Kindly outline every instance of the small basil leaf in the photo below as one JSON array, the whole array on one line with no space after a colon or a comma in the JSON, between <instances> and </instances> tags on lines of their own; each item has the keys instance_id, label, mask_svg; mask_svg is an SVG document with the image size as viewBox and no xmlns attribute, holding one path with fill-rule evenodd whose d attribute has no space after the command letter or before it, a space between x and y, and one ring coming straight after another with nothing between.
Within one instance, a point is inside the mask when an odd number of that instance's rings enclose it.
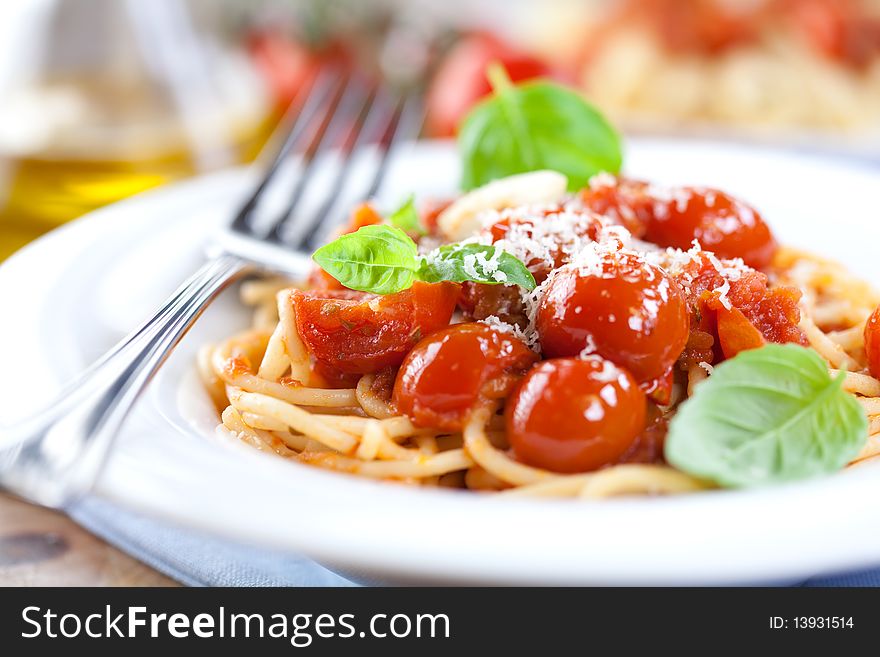
<instances>
[{"instance_id":1,"label":"small basil leaf","mask_svg":"<svg viewBox=\"0 0 880 657\"><path fill-rule=\"evenodd\" d=\"M408 199L394 212L388 217L388 221L394 226L408 233L419 235L425 235L427 232L423 226L414 201L414 195L410 195Z\"/></svg>"},{"instance_id":2,"label":"small basil leaf","mask_svg":"<svg viewBox=\"0 0 880 657\"><path fill-rule=\"evenodd\" d=\"M418 274L421 280L429 282L450 281L459 282L470 281L489 284L516 284L528 290L534 289L536 284L535 279L523 263L514 256L498 247L473 243L459 243L441 246L423 258Z\"/></svg>"},{"instance_id":3,"label":"small basil leaf","mask_svg":"<svg viewBox=\"0 0 880 657\"><path fill-rule=\"evenodd\" d=\"M716 367L709 379L698 386L693 396L681 405L671 423L665 445L665 457L672 465L695 476L729 487L748 487L799 480L838 471L855 457L866 441L867 420L863 409L853 396L841 389L842 376L832 380L825 363L815 351L800 346L770 344L758 349L745 351Z\"/></svg>"},{"instance_id":4,"label":"small basil leaf","mask_svg":"<svg viewBox=\"0 0 880 657\"><path fill-rule=\"evenodd\" d=\"M388 225L372 225L364 227L353 233L343 235L317 250L312 257L317 264L347 288L379 294L390 294L409 288L415 279L419 263L416 244L401 229Z\"/></svg>"},{"instance_id":5,"label":"small basil leaf","mask_svg":"<svg viewBox=\"0 0 880 657\"><path fill-rule=\"evenodd\" d=\"M489 72L496 94L476 105L465 119L459 131L458 143L463 159L462 185L466 190L481 186L492 180L519 173L543 169L555 170L568 176L570 191L584 187L592 176L603 171L618 173L622 162L622 149L619 135L602 115L577 92L547 81L535 81L513 86L502 69Z\"/></svg>"}]
</instances>

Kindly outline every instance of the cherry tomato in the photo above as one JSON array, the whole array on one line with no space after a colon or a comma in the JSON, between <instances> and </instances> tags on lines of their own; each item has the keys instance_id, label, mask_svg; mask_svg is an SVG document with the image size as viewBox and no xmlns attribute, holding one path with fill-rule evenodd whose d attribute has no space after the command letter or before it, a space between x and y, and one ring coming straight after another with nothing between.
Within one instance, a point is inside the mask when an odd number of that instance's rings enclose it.
<instances>
[{"instance_id":1,"label":"cherry tomato","mask_svg":"<svg viewBox=\"0 0 880 657\"><path fill-rule=\"evenodd\" d=\"M296 315L297 330L312 355L324 364L346 373L366 374L399 364L412 346L425 336L447 325L454 310L459 293L459 285L447 282L435 284L416 282L411 288L395 294L379 296L357 292L332 290L309 292L294 290L291 296Z\"/></svg>"},{"instance_id":2,"label":"cherry tomato","mask_svg":"<svg viewBox=\"0 0 880 657\"><path fill-rule=\"evenodd\" d=\"M452 431L461 430L470 412L486 400L505 397L521 374L537 360L537 355L516 338L478 322L450 326L427 337L414 347L405 360L398 374L394 389L393 400L399 410L420 426L430 426Z\"/></svg>"},{"instance_id":3,"label":"cherry tomato","mask_svg":"<svg viewBox=\"0 0 880 657\"><path fill-rule=\"evenodd\" d=\"M746 264L759 269L768 266L778 246L769 228L755 209L725 193L714 189L692 187L656 188L642 181L619 178L607 183L602 181L581 192L581 199L590 210L616 219L635 235L662 246L689 250L694 239L698 240L703 248L713 252L720 258L742 258Z\"/></svg>"},{"instance_id":4,"label":"cherry tomato","mask_svg":"<svg viewBox=\"0 0 880 657\"><path fill-rule=\"evenodd\" d=\"M767 224L753 208L723 192L702 188L680 187L671 191L672 199L655 199L654 211L646 228L645 238L662 246L689 249L694 239L698 240L703 248L714 253L721 258L741 258L749 266L760 269L769 265L776 250L777 244Z\"/></svg>"},{"instance_id":5,"label":"cherry tomato","mask_svg":"<svg viewBox=\"0 0 880 657\"><path fill-rule=\"evenodd\" d=\"M630 374L609 361L595 355L581 359L557 359L545 361L534 367L518 385L506 408L505 417L508 439L517 458L530 465L564 473L591 471L615 462L627 453L644 429L646 421L646 398Z\"/></svg>"},{"instance_id":6,"label":"cherry tomato","mask_svg":"<svg viewBox=\"0 0 880 657\"><path fill-rule=\"evenodd\" d=\"M505 239L515 243L526 241L546 247L546 251L524 262L538 284L542 283L552 270L567 264L583 243L596 240L607 221L593 212L578 212L576 220L572 221L573 212L567 212L562 204L555 204L540 211L536 211L524 217L516 216L504 217L483 230L483 235L495 243ZM462 288L462 296L458 304L468 318L478 320L495 316L506 322L525 328L530 321L518 287L465 282Z\"/></svg>"},{"instance_id":7,"label":"cherry tomato","mask_svg":"<svg viewBox=\"0 0 880 657\"><path fill-rule=\"evenodd\" d=\"M636 237L642 237L652 216L654 199L647 193L650 187L648 183L637 180L613 177L606 181L594 180L594 184L580 192L582 202L592 211L598 214L610 217L618 221Z\"/></svg>"},{"instance_id":8,"label":"cherry tomato","mask_svg":"<svg viewBox=\"0 0 880 657\"><path fill-rule=\"evenodd\" d=\"M602 356L627 369L639 382L646 383L665 376L683 350L689 333L689 317L682 289L664 271L632 253L616 252L600 255L597 265L588 269L569 266L556 271L538 309L536 325L543 353L548 357L576 356L586 349Z\"/></svg>"},{"instance_id":9,"label":"cherry tomato","mask_svg":"<svg viewBox=\"0 0 880 657\"><path fill-rule=\"evenodd\" d=\"M247 36L246 46L252 62L264 80L278 113L283 113L304 89L310 88L322 70L330 68L347 70L353 67L356 56L351 44L339 38L324 39L319 43L307 43L288 34L274 26L252 29Z\"/></svg>"},{"instance_id":10,"label":"cherry tomato","mask_svg":"<svg viewBox=\"0 0 880 657\"><path fill-rule=\"evenodd\" d=\"M498 61L503 65L512 81L516 82L539 77L563 77L543 61L501 41L495 36L488 34L474 34L459 41L445 58L432 81L427 100L427 132L434 137L453 136L462 120L474 104L491 92L491 87L486 77L486 69L491 62Z\"/></svg>"},{"instance_id":11,"label":"cherry tomato","mask_svg":"<svg viewBox=\"0 0 880 657\"><path fill-rule=\"evenodd\" d=\"M868 367L870 374L876 378L880 378L880 307L878 307L870 316L865 326L864 333L864 342L868 363Z\"/></svg>"}]
</instances>

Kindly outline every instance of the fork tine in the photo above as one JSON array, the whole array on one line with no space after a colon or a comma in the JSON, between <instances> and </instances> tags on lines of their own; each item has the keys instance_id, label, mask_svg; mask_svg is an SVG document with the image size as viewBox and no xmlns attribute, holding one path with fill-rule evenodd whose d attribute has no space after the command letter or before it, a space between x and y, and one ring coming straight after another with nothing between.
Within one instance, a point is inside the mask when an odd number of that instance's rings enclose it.
<instances>
[{"instance_id":1,"label":"fork tine","mask_svg":"<svg viewBox=\"0 0 880 657\"><path fill-rule=\"evenodd\" d=\"M267 236L268 240L278 243L284 243L286 230L295 210L302 198L308 182L315 172L318 156L326 152L337 140L346 124L351 120L357 108L362 105L364 90L360 84L349 77L339 86L322 122L318 126L315 134L307 150L303 155L303 165L286 207L277 215Z\"/></svg>"},{"instance_id":2,"label":"fork tine","mask_svg":"<svg viewBox=\"0 0 880 657\"><path fill-rule=\"evenodd\" d=\"M306 127L315 113L324 103L332 87L331 83L335 76L332 71L325 70L316 77L312 84L299 90L276 130L276 134L271 137L267 145L267 150L279 141L281 142L263 176L251 195L242 205L231 223L231 229L242 232L248 230L253 211L283 162L300 139Z\"/></svg>"},{"instance_id":3,"label":"fork tine","mask_svg":"<svg viewBox=\"0 0 880 657\"><path fill-rule=\"evenodd\" d=\"M421 131L424 119L424 110L420 94L413 92L400 95L393 115L379 141L378 148L379 160L377 168L369 187L363 196L364 201L375 197L384 180L390 157L402 138L408 137L416 137Z\"/></svg>"},{"instance_id":4,"label":"fork tine","mask_svg":"<svg viewBox=\"0 0 880 657\"><path fill-rule=\"evenodd\" d=\"M332 184L319 210L309 219L305 229L291 245L295 248L315 248L322 229L328 228L327 220L337 203L350 171L351 165L360 149L365 146L369 135L375 134L374 128L380 129L376 146L378 159L375 171L366 192L360 197L364 200L368 200L376 194L384 178L389 160L393 150L402 138L420 130L422 114L418 95L413 93L402 94L398 97L390 117L383 122L384 113L384 95L378 88L370 104L369 100L342 153L343 159ZM367 129L366 124L379 123Z\"/></svg>"},{"instance_id":5,"label":"fork tine","mask_svg":"<svg viewBox=\"0 0 880 657\"><path fill-rule=\"evenodd\" d=\"M320 207L310 218L292 246L299 248L313 245L316 237L336 204L348 178L352 162L371 134L375 132L376 124L380 122L383 110L380 89L373 85L368 95L340 150L341 161L330 187Z\"/></svg>"}]
</instances>

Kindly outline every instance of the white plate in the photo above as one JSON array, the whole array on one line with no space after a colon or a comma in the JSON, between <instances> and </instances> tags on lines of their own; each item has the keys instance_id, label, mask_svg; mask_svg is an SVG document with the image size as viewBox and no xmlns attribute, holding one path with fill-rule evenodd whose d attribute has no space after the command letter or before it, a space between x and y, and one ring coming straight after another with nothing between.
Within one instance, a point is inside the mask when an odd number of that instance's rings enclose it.
<instances>
[{"instance_id":1,"label":"white plate","mask_svg":"<svg viewBox=\"0 0 880 657\"><path fill-rule=\"evenodd\" d=\"M666 499L622 499L599 502L503 499L466 493L425 490L363 480L286 462L219 439L213 429L217 420L194 375L193 356L200 343L224 337L247 323L247 315L229 293L214 305L176 351L136 409L95 491L101 496L166 519L252 543L303 553L333 568L386 580L569 584L709 584L784 581L880 563L880 467L867 466L816 481L764 490L715 492ZM250 181L246 172L232 171L157 190L104 209L51 234L19 253L0 268L2 366L0 412L4 422L26 414L149 313L172 288L199 264L199 241L208 226L225 218ZM837 160L798 157L776 151L701 142L635 140L629 143L627 173L657 181L714 185L744 197L759 208L783 242L846 260L857 272L878 282L880 267L875 255L880 233L876 201L880 172ZM454 191L458 164L450 144L430 143L407 148L395 161L383 199L392 205L412 190L423 195Z\"/></svg>"}]
</instances>

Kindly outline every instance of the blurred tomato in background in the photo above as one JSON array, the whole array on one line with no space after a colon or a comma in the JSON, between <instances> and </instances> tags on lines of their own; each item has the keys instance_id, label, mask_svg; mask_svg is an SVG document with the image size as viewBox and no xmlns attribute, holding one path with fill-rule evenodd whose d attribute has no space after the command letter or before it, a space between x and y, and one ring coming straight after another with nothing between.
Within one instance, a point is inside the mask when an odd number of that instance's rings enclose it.
<instances>
[{"instance_id":1,"label":"blurred tomato in background","mask_svg":"<svg viewBox=\"0 0 880 657\"><path fill-rule=\"evenodd\" d=\"M787 8L793 24L814 48L826 56L861 69L869 67L880 54L880 11L871 12L867 6L858 0L782 0L783 6Z\"/></svg>"},{"instance_id":2,"label":"blurred tomato in background","mask_svg":"<svg viewBox=\"0 0 880 657\"><path fill-rule=\"evenodd\" d=\"M574 75L557 66L553 66L541 58L517 47L490 33L481 32L463 36L445 56L434 77L428 93L426 130L430 136L441 137L453 136L459 124L473 106L492 91L486 75L487 68L493 62L501 62L512 81L517 82L543 77L550 78L569 83L574 82Z\"/></svg>"},{"instance_id":3,"label":"blurred tomato in background","mask_svg":"<svg viewBox=\"0 0 880 657\"><path fill-rule=\"evenodd\" d=\"M311 85L320 70L322 63L321 55L286 35L281 30L270 28L256 28L246 36L247 50L258 71L264 79L272 96L276 111L283 111L294 99L299 89Z\"/></svg>"}]
</instances>

